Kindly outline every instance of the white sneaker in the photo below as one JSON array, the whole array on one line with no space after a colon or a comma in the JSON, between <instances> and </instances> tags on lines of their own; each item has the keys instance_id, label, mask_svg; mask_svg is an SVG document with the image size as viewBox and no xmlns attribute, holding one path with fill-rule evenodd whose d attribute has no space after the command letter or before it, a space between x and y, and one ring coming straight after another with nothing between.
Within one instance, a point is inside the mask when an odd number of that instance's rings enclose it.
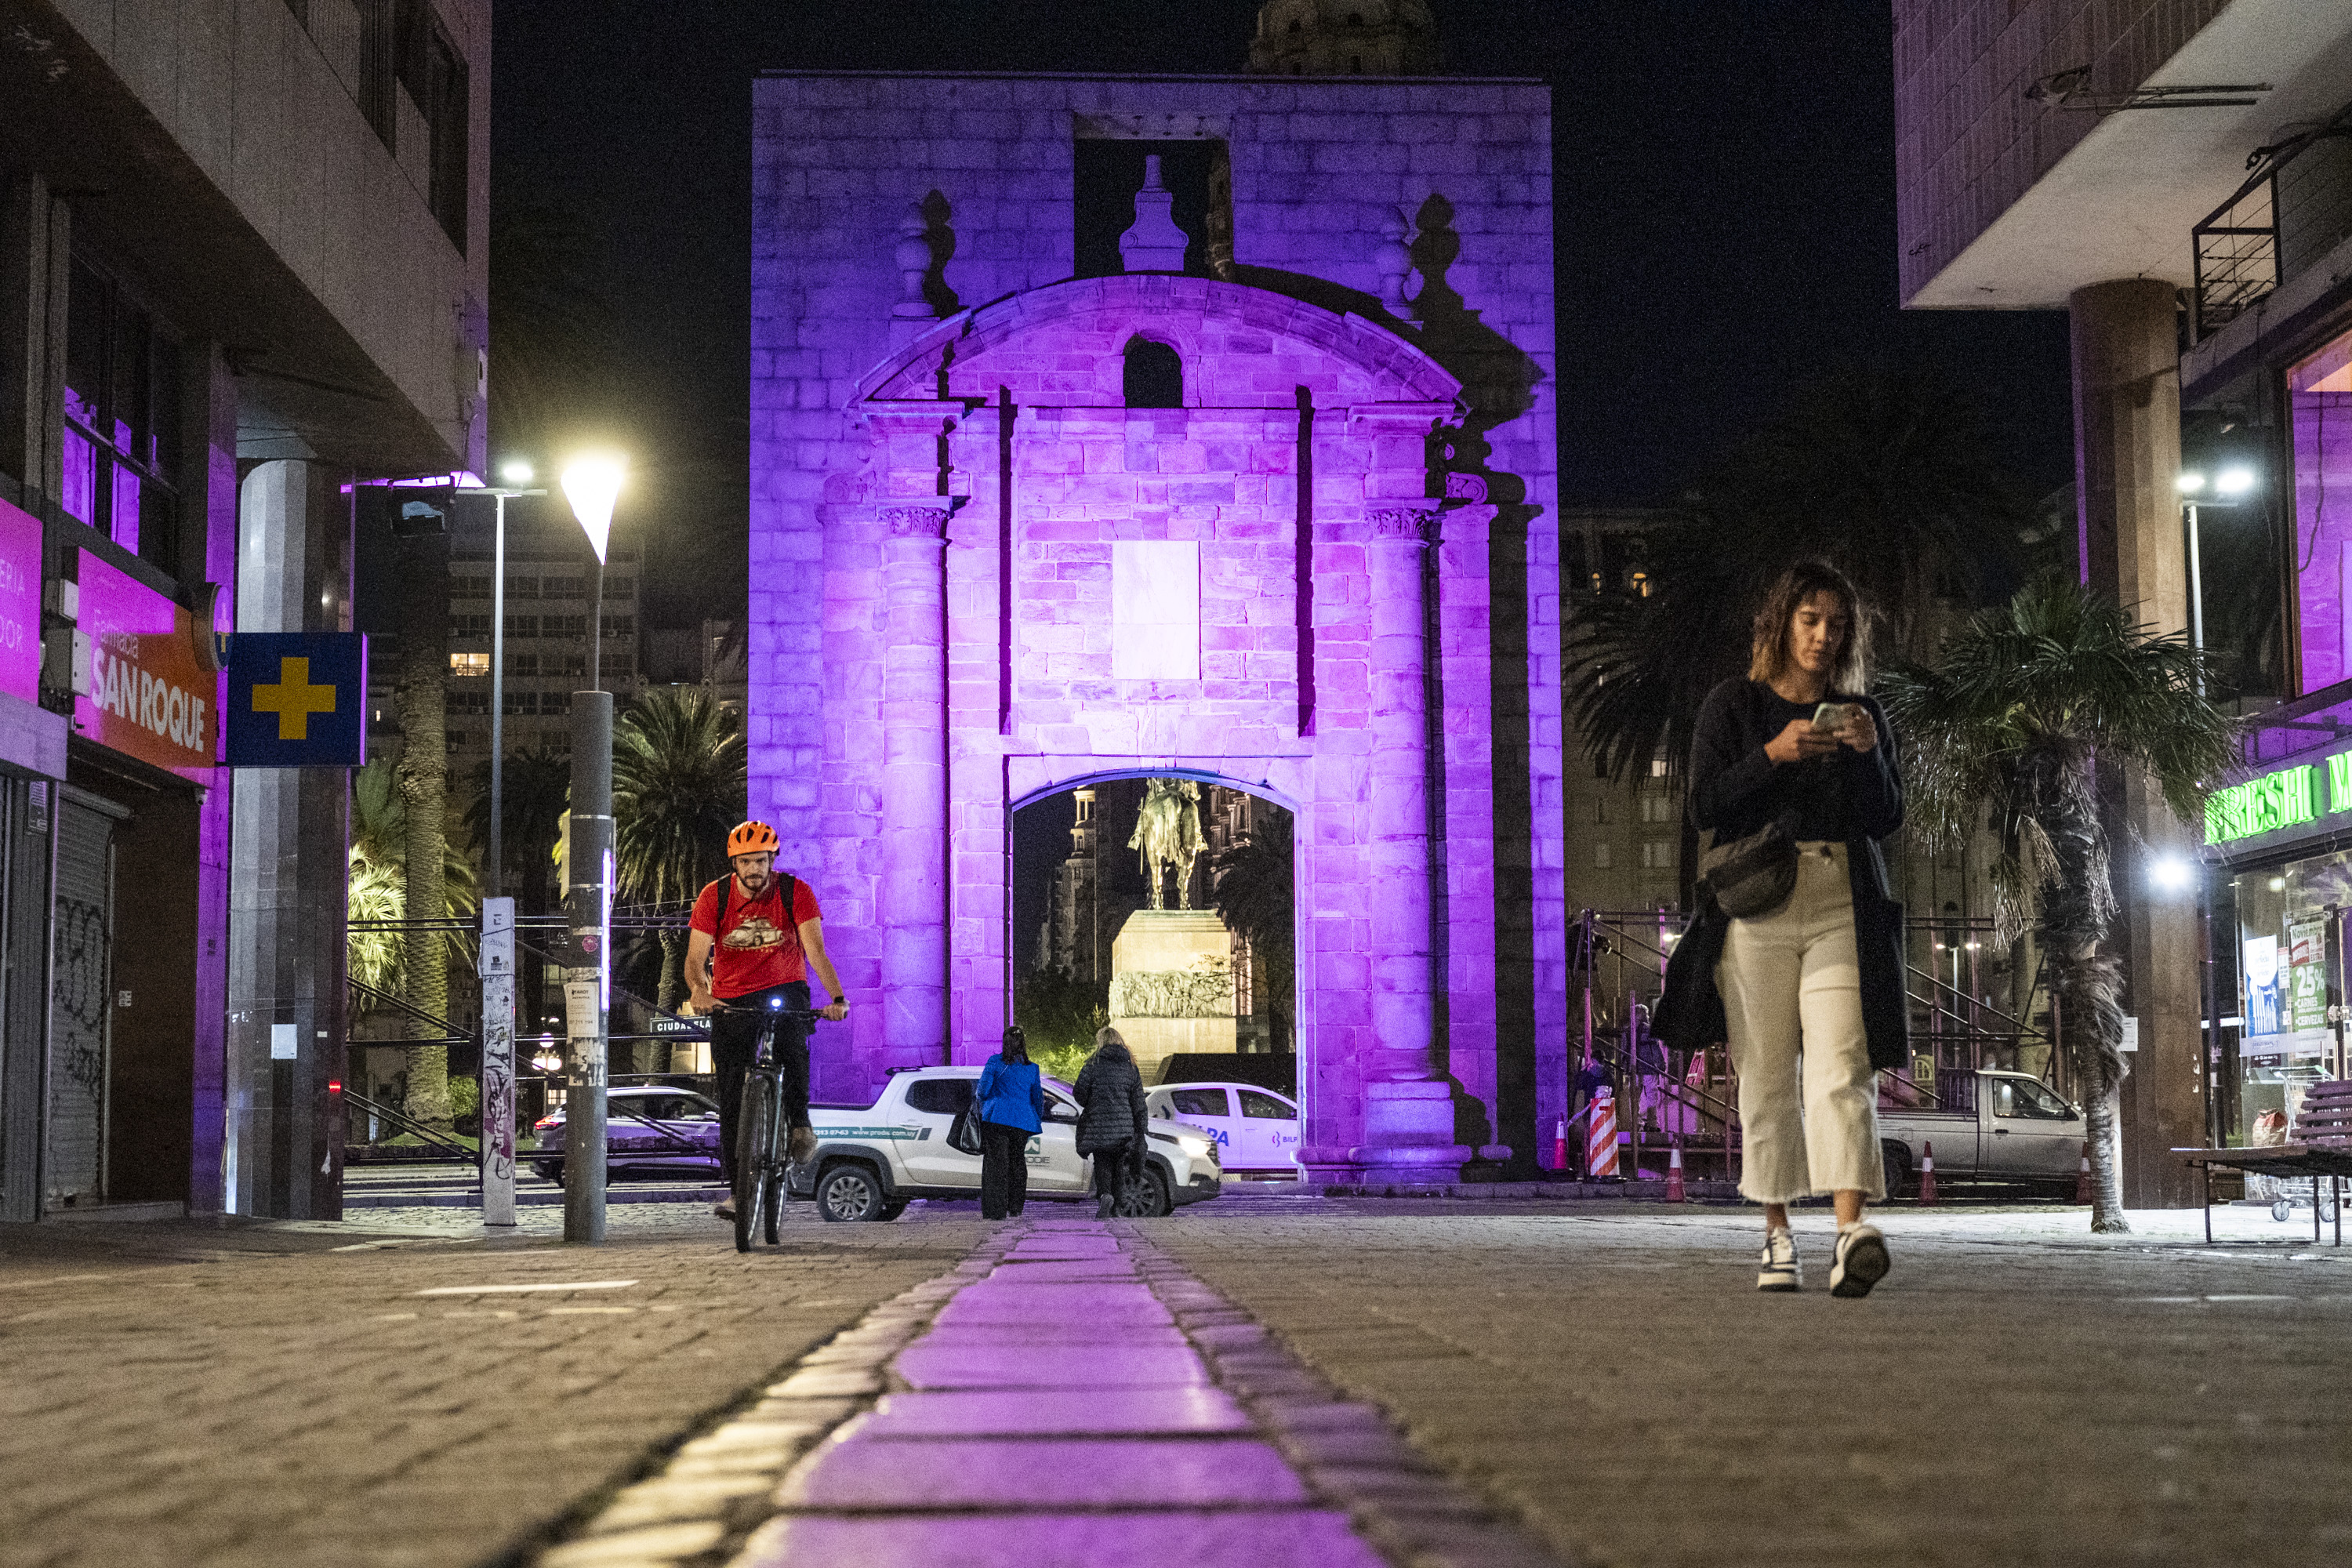
<instances>
[{"instance_id":1,"label":"white sneaker","mask_svg":"<svg viewBox=\"0 0 2352 1568\"><path fill-rule=\"evenodd\" d=\"M1841 1298L1859 1298L1867 1295L1874 1285L1889 1272L1891 1262L1884 1236L1875 1226L1859 1222L1838 1234L1831 1281L1832 1295Z\"/></svg>"},{"instance_id":2,"label":"white sneaker","mask_svg":"<svg viewBox=\"0 0 2352 1568\"><path fill-rule=\"evenodd\" d=\"M714 1215L723 1220L730 1221L735 1217L736 1210L731 1199L722 1201L714 1205L713 1212Z\"/></svg>"},{"instance_id":3,"label":"white sneaker","mask_svg":"<svg viewBox=\"0 0 2352 1568\"><path fill-rule=\"evenodd\" d=\"M1790 1230L1782 1226L1770 1228L1762 1252L1757 1287L1759 1291L1793 1292L1801 1289L1801 1268L1797 1257Z\"/></svg>"}]
</instances>

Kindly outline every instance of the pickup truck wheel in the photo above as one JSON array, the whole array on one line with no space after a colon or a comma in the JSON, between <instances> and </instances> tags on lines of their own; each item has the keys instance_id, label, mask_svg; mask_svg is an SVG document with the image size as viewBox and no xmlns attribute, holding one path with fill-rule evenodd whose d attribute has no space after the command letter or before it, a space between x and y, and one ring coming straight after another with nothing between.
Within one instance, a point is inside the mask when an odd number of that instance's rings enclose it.
<instances>
[{"instance_id":1,"label":"pickup truck wheel","mask_svg":"<svg viewBox=\"0 0 2352 1568\"><path fill-rule=\"evenodd\" d=\"M1907 1153L1895 1145L1882 1145L1882 1154L1885 1200L1891 1201L1904 1194L1907 1189L1910 1178Z\"/></svg>"},{"instance_id":2,"label":"pickup truck wheel","mask_svg":"<svg viewBox=\"0 0 2352 1568\"><path fill-rule=\"evenodd\" d=\"M888 1202L883 1205L877 1216L881 1221L894 1221L902 1215L910 1200L899 1199Z\"/></svg>"},{"instance_id":3,"label":"pickup truck wheel","mask_svg":"<svg viewBox=\"0 0 2352 1568\"><path fill-rule=\"evenodd\" d=\"M1174 1211L1168 1179L1158 1169L1147 1166L1140 1180L1128 1186L1123 1192L1116 1207L1117 1215L1125 1218L1166 1216Z\"/></svg>"},{"instance_id":4,"label":"pickup truck wheel","mask_svg":"<svg viewBox=\"0 0 2352 1568\"><path fill-rule=\"evenodd\" d=\"M822 1171L816 1183L815 1196L820 1216L828 1223L868 1222L888 1217L883 1212L887 1203L878 1181L865 1166L842 1162Z\"/></svg>"}]
</instances>

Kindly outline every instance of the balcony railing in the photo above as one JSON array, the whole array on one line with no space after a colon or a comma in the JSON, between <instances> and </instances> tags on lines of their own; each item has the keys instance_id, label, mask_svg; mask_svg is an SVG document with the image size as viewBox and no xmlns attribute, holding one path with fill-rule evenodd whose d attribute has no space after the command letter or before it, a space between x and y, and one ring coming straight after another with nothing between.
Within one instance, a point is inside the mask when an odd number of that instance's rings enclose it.
<instances>
[{"instance_id":1,"label":"balcony railing","mask_svg":"<svg viewBox=\"0 0 2352 1568\"><path fill-rule=\"evenodd\" d=\"M2326 125L2254 152L2248 160L2249 177L2231 196L2192 229L2195 267L2195 333L2200 342L2258 304L2288 278L2352 230L2352 192L2347 192L2342 163L2352 148L2352 105Z\"/></svg>"}]
</instances>

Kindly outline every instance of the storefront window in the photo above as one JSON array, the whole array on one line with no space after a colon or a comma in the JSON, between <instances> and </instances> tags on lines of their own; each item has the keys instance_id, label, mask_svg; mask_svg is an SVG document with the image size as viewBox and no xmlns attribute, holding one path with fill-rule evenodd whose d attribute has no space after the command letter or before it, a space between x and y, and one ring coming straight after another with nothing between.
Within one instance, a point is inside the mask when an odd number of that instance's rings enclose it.
<instances>
[{"instance_id":1,"label":"storefront window","mask_svg":"<svg viewBox=\"0 0 2352 1568\"><path fill-rule=\"evenodd\" d=\"M2352 627L2342 608L2352 590L2352 334L2346 335L2294 366L2287 374L2294 447L2294 564L2296 575L2304 691L2309 692L2352 677Z\"/></svg>"},{"instance_id":2,"label":"storefront window","mask_svg":"<svg viewBox=\"0 0 2352 1568\"><path fill-rule=\"evenodd\" d=\"M79 261L72 268L68 303L61 506L67 513L170 574L179 570L176 521L174 413L178 394L177 350L107 275Z\"/></svg>"},{"instance_id":3,"label":"storefront window","mask_svg":"<svg viewBox=\"0 0 2352 1568\"><path fill-rule=\"evenodd\" d=\"M2343 994L2341 923L2352 900L2352 854L2339 853L2237 876L2233 889L2238 919L2242 1030L2238 1052L2240 1083L2237 1142L2253 1142L2257 1120L2273 1111L2291 1123L2309 1083L2343 1076L2338 1027L2330 1018Z\"/></svg>"}]
</instances>

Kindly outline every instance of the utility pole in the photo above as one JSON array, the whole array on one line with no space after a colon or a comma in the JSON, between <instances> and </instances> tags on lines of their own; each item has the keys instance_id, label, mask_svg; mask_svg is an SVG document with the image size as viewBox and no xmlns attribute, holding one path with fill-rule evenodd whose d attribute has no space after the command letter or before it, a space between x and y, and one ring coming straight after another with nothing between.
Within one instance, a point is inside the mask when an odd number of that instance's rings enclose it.
<instances>
[{"instance_id":1,"label":"utility pole","mask_svg":"<svg viewBox=\"0 0 2352 1568\"><path fill-rule=\"evenodd\" d=\"M607 1039L610 915L614 829L611 782L613 700L609 692L573 693L572 715L572 804L568 839L565 909L571 941L565 990L570 1077L564 1163L566 1242L601 1244L605 1235Z\"/></svg>"}]
</instances>

